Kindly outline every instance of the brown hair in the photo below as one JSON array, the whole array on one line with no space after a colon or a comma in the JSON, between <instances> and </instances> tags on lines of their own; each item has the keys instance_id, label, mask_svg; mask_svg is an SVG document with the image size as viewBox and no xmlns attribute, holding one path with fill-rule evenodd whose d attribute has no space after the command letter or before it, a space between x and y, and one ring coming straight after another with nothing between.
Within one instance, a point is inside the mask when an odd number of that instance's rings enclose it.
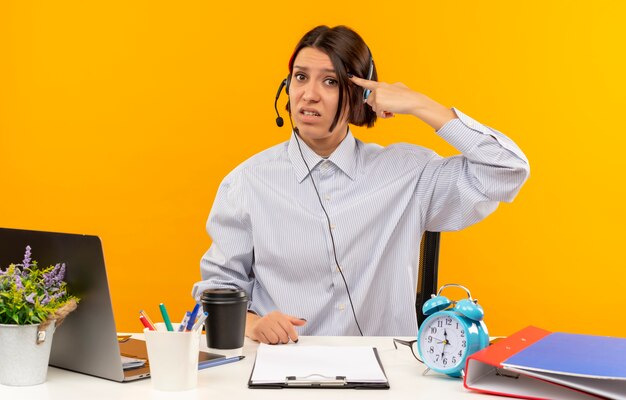
<instances>
[{"instance_id":1,"label":"brown hair","mask_svg":"<svg viewBox=\"0 0 626 400\"><path fill-rule=\"evenodd\" d=\"M368 128L374 126L377 117L375 112L363 102L363 89L349 81L348 73L363 78L367 78L371 62L373 70L371 80L377 81L377 72L369 48L361 37L353 30L345 26L337 26L332 28L324 25L314 28L305 34L296 46L289 62L289 80L292 76L294 60L303 48L310 47L317 49L328 55L335 69L339 86L339 94L337 111L334 119L328 131L335 129L345 107L348 106L348 123L358 126L367 125ZM344 107L344 97L347 101ZM288 103L287 110L291 112Z\"/></svg>"}]
</instances>

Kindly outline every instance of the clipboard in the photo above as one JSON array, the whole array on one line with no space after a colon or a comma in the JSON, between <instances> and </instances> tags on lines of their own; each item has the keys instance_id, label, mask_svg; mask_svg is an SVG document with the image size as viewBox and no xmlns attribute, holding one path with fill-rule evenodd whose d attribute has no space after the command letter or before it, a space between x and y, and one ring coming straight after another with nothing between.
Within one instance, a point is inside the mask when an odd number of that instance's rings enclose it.
<instances>
[{"instance_id":1,"label":"clipboard","mask_svg":"<svg viewBox=\"0 0 626 400\"><path fill-rule=\"evenodd\" d=\"M294 344L278 346L271 346L262 344L257 351L257 356L247 386L252 389L310 388L317 389L390 389L389 383L376 348L364 346L305 346Z\"/></svg>"}]
</instances>

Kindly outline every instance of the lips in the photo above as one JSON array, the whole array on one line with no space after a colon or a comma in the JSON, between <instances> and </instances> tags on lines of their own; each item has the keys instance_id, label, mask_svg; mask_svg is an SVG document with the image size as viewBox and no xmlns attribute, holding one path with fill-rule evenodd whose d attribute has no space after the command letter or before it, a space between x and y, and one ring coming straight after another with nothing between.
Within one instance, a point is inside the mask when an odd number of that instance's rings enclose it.
<instances>
[{"instance_id":1,"label":"lips","mask_svg":"<svg viewBox=\"0 0 626 400\"><path fill-rule=\"evenodd\" d=\"M316 117L320 117L321 115L317 110L309 108L301 108L299 113L305 116Z\"/></svg>"},{"instance_id":2,"label":"lips","mask_svg":"<svg viewBox=\"0 0 626 400\"><path fill-rule=\"evenodd\" d=\"M309 107L300 107L298 113L297 119L298 123L306 125L317 125L323 121L321 113L317 109Z\"/></svg>"}]
</instances>

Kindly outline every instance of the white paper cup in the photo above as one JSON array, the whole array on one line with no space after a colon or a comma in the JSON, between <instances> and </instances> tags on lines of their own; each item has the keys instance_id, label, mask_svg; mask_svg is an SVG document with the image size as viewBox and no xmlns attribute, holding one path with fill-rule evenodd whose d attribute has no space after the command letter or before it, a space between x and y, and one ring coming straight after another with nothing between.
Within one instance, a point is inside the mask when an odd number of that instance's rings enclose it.
<instances>
[{"instance_id":1,"label":"white paper cup","mask_svg":"<svg viewBox=\"0 0 626 400\"><path fill-rule=\"evenodd\" d=\"M198 362L200 331L184 332L176 332L176 326L174 332L167 331L164 323L156 323L157 331L152 331L146 328L144 332L147 348L152 385L154 389L166 391L180 391L196 388L198 379Z\"/></svg>"}]
</instances>

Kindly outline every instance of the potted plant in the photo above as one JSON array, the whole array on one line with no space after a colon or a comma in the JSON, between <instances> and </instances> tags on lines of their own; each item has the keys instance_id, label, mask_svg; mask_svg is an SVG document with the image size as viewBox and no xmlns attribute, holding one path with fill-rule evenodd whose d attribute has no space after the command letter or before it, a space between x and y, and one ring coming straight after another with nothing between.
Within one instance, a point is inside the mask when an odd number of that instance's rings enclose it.
<instances>
[{"instance_id":1,"label":"potted plant","mask_svg":"<svg viewBox=\"0 0 626 400\"><path fill-rule=\"evenodd\" d=\"M61 263L43 268L39 268L36 261L31 260L31 247L27 246L22 264L11 264L4 270L0 267L0 384L19 386L42 384L46 379L52 339L54 331L68 314L76 308L78 299L67 292L67 285L64 280L65 264Z\"/></svg>"}]
</instances>

